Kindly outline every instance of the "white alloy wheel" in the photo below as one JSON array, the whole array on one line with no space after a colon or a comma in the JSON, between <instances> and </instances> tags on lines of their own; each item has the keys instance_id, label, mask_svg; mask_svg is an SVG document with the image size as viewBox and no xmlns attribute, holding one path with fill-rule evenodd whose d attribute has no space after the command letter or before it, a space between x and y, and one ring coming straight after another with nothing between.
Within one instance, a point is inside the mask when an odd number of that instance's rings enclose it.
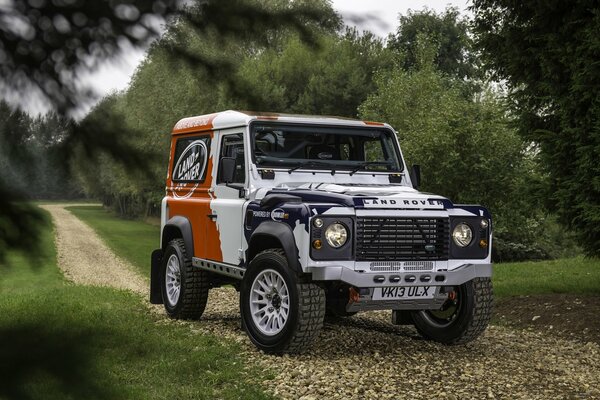
<instances>
[{"instance_id":1,"label":"white alloy wheel","mask_svg":"<svg viewBox=\"0 0 600 400\"><path fill-rule=\"evenodd\" d=\"M283 277L276 271L272 269L266 269L258 274L254 280L251 287L250 302L250 311L255 326L264 334L272 337L282 331L289 317L290 307L290 301L288 288Z\"/></svg>"},{"instance_id":2,"label":"white alloy wheel","mask_svg":"<svg viewBox=\"0 0 600 400\"><path fill-rule=\"evenodd\" d=\"M181 288L181 271L179 258L176 254L172 254L169 258L167 262L166 272L165 276L165 280L167 299L170 305L173 306L177 305L179 299Z\"/></svg>"}]
</instances>

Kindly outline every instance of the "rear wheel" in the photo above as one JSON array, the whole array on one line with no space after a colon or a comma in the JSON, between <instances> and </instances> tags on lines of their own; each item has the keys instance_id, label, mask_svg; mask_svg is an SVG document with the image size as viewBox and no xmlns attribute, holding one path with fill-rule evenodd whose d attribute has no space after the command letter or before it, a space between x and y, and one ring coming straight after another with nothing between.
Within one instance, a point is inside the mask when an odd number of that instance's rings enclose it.
<instances>
[{"instance_id":1,"label":"rear wheel","mask_svg":"<svg viewBox=\"0 0 600 400\"><path fill-rule=\"evenodd\" d=\"M193 267L191 261L186 252L185 243L182 239L175 239L168 244L163 257L163 265L161 271L161 288L163 301L166 312L170 317L180 319L197 319L201 317L205 308L207 302L209 287L208 273Z\"/></svg>"},{"instance_id":2,"label":"rear wheel","mask_svg":"<svg viewBox=\"0 0 600 400\"><path fill-rule=\"evenodd\" d=\"M301 283L297 276L288 266L286 257L281 249L271 249L259 253L252 261L243 279L240 294L240 307L243 324L250 339L259 349L269 353L297 353L306 350L318 335L322 326L325 310L325 295L323 289L313 283Z\"/></svg>"},{"instance_id":3,"label":"rear wheel","mask_svg":"<svg viewBox=\"0 0 600 400\"><path fill-rule=\"evenodd\" d=\"M440 310L424 310L411 313L415 327L421 335L428 339L450 345L467 343L478 337L487 327L491 318L493 306L493 290L491 278L476 278L459 286L449 293L448 299Z\"/></svg>"}]
</instances>

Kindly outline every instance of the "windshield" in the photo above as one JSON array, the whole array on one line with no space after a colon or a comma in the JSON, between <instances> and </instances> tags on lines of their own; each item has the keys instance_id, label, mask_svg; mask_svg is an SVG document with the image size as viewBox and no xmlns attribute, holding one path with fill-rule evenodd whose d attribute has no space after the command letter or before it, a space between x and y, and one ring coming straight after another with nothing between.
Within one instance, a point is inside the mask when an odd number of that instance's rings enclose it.
<instances>
[{"instance_id":1,"label":"windshield","mask_svg":"<svg viewBox=\"0 0 600 400\"><path fill-rule=\"evenodd\" d=\"M368 129L341 127L325 127L305 125L258 124L252 126L251 136L253 145L253 159L259 167L274 167L298 169L300 168L348 170L354 172L361 170L389 172L402 172L402 164L395 143L392 132L387 129Z\"/></svg>"}]
</instances>

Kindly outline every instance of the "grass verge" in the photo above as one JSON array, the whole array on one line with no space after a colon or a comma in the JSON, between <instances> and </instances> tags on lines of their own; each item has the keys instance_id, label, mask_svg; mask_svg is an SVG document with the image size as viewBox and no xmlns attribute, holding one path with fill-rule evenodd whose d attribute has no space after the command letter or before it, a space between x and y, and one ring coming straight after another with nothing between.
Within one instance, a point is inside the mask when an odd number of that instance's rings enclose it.
<instances>
[{"instance_id":1,"label":"grass verge","mask_svg":"<svg viewBox=\"0 0 600 400\"><path fill-rule=\"evenodd\" d=\"M494 264L494 291L499 296L508 296L558 293L563 294L592 295L600 295L600 259L587 259L583 257L531 262Z\"/></svg>"},{"instance_id":2,"label":"grass verge","mask_svg":"<svg viewBox=\"0 0 600 400\"><path fill-rule=\"evenodd\" d=\"M255 384L261 372L245 368L239 356L237 345L226 345L216 338L194 333L188 324L175 323L149 314L139 297L127 292L105 288L77 286L65 281L56 266L52 229L46 228L42 237L43 257L36 267L32 267L24 257L10 253L7 265L0 265L0 373L0 398L53 399L162 399L267 398Z\"/></svg>"}]
</instances>

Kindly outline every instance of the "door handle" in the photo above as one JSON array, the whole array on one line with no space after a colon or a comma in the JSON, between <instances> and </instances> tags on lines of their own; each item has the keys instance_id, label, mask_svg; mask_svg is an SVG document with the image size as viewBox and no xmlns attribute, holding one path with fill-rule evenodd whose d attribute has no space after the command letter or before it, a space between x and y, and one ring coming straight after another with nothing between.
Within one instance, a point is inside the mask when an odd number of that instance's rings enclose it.
<instances>
[{"instance_id":1,"label":"door handle","mask_svg":"<svg viewBox=\"0 0 600 400\"><path fill-rule=\"evenodd\" d=\"M207 217L211 219L216 219L218 215L216 214L208 214Z\"/></svg>"}]
</instances>

